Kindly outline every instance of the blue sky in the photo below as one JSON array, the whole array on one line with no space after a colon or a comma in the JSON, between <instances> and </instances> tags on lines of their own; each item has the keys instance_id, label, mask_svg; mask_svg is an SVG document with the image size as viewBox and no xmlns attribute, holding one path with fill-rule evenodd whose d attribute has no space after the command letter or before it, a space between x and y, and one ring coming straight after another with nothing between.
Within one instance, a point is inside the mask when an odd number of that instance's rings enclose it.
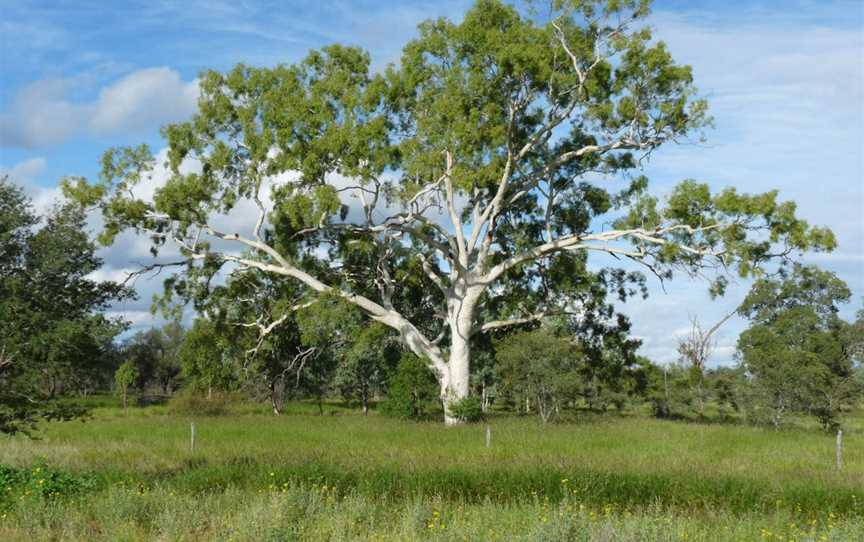
<instances>
[{"instance_id":1,"label":"blue sky","mask_svg":"<svg viewBox=\"0 0 864 542\"><path fill-rule=\"evenodd\" d=\"M204 68L226 69L239 62L265 66L296 61L309 49L337 41L368 48L376 68L398 60L400 48L414 34L418 21L442 15L458 19L470 3L462 0L417 1L221 1L187 0L43 2L0 0L0 168L26 187L38 205L45 206L56 194L56 183L63 175L95 176L99 157L108 146L144 142L160 150L159 125L188 117L194 109L197 73ZM782 198L798 201L800 214L812 222L833 228L841 244L833 255L808 255L807 260L837 272L853 289L856 299L843 313L850 318L864 297L864 3L857 1L790 1L758 2L669 0L655 2L651 23L679 61L692 64L698 86L709 100L717 127L707 133L707 144L668 147L655 154L646 169L655 193L663 195L679 180L692 177L716 187L735 186L744 192L780 188ZM748 284L737 284L724 299L710 303L704 284L682 278L666 285L665 292L653 281L649 299L620 307L634 319L634 333L644 339L643 353L661 362L674 361L675 336L685 330L692 315L709 324L740 302ZM129 238L102 253L106 260L105 277L111 277L140 257L143 244ZM114 308L134 321L137 328L152 324L146 309L157 282L141 281L139 301ZM742 322L734 319L721 331L714 363L729 363Z\"/></svg>"}]
</instances>

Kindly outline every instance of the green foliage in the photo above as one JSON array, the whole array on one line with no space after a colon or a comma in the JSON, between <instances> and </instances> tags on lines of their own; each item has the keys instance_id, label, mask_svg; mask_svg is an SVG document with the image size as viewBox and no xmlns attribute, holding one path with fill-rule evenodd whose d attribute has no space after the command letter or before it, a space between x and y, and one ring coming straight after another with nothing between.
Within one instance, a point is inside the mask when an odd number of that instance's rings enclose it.
<instances>
[{"instance_id":1,"label":"green foliage","mask_svg":"<svg viewBox=\"0 0 864 542\"><path fill-rule=\"evenodd\" d=\"M126 327L123 321L106 318L101 312L115 301L129 298L133 293L121 285L110 281L98 282L86 277L101 266L101 260L95 256L95 246L87 236L84 209L69 203L58 204L44 217L36 216L22 189L0 177L0 433L12 433L31 430L39 419L73 418L84 411L72 404L51 402L62 390L67 392L90 390L104 383L103 375L112 373L114 347L111 340Z\"/></svg>"},{"instance_id":2,"label":"green foliage","mask_svg":"<svg viewBox=\"0 0 864 542\"><path fill-rule=\"evenodd\" d=\"M738 345L743 368L750 377L747 391L748 407L752 419L779 427L788 415L795 412L806 412L816 416L825 429L836 429L840 413L860 398L861 389L854 380L854 359L846 330L852 326L837 317L838 304L848 302L850 293L846 285L832 273L816 268L796 265L790 274L774 279L764 279L756 282L741 307L741 312L750 318L752 325L739 336Z\"/></svg>"},{"instance_id":3,"label":"green foliage","mask_svg":"<svg viewBox=\"0 0 864 542\"><path fill-rule=\"evenodd\" d=\"M528 404L534 406L545 423L556 416L568 400L572 400L580 383L579 367L584 361L579 349L571 340L556 335L547 328L542 327L537 330L510 335L497 345L496 354L498 364L496 370L501 382L502 392L513 394L516 398L517 404L527 400Z\"/></svg>"},{"instance_id":4,"label":"green foliage","mask_svg":"<svg viewBox=\"0 0 864 542\"><path fill-rule=\"evenodd\" d=\"M439 387L435 376L424 361L420 358L410 353L404 353L394 373L388 380L388 394L386 400L380 405L380 410L389 416L408 419L420 419L428 415L438 404Z\"/></svg>"},{"instance_id":5,"label":"green foliage","mask_svg":"<svg viewBox=\"0 0 864 542\"><path fill-rule=\"evenodd\" d=\"M96 478L91 475L64 472L40 462L28 468L16 468L0 464L0 512L14 507L5 500L17 496L19 501L29 496L33 496L42 500L55 500L79 495L85 492L95 490L98 486Z\"/></svg>"},{"instance_id":6,"label":"green foliage","mask_svg":"<svg viewBox=\"0 0 864 542\"><path fill-rule=\"evenodd\" d=\"M721 422L733 421L741 406L744 397L744 390L747 384L742 370L738 368L718 368L701 370L676 364L664 368L647 362L644 366L647 378L645 397L651 406L652 413L656 418L701 421L713 420Z\"/></svg>"},{"instance_id":7,"label":"green foliage","mask_svg":"<svg viewBox=\"0 0 864 542\"><path fill-rule=\"evenodd\" d=\"M123 403L124 409L127 405L127 396L128 388L139 378L139 372L136 366L131 360L128 360L119 366L115 373L115 385L117 393L121 394L123 398Z\"/></svg>"},{"instance_id":8,"label":"green foliage","mask_svg":"<svg viewBox=\"0 0 864 542\"><path fill-rule=\"evenodd\" d=\"M766 278L755 282L738 311L756 323L770 323L787 310L802 308L812 310L824 323L828 324L839 311L839 305L850 301L851 293L847 285L833 273L814 266L795 265L790 272L782 272L777 278Z\"/></svg>"},{"instance_id":9,"label":"green foliage","mask_svg":"<svg viewBox=\"0 0 864 542\"><path fill-rule=\"evenodd\" d=\"M229 390L235 383L235 368L227 354L227 346L211 321L204 318L197 318L192 327L186 334L178 353L182 368L183 377L188 378L194 387L210 391L214 388L222 390Z\"/></svg>"},{"instance_id":10,"label":"green foliage","mask_svg":"<svg viewBox=\"0 0 864 542\"><path fill-rule=\"evenodd\" d=\"M306 349L301 340L301 332L294 306L301 302L303 292L295 283L252 271L231 275L225 285L214 288L210 296L200 304L202 309L213 315L215 331L229 347L227 351L228 361L239 369L239 375L243 389L256 397L268 397L274 412L278 413L284 400L285 387L303 385L305 391L309 391L306 366ZM263 333L260 327L249 324L254 322L273 327L268 333ZM238 303L237 299L245 300Z\"/></svg>"},{"instance_id":11,"label":"green foliage","mask_svg":"<svg viewBox=\"0 0 864 542\"><path fill-rule=\"evenodd\" d=\"M485 419L481 398L475 395L471 395L460 400L449 402L448 409L451 416L464 422L473 423L479 422Z\"/></svg>"},{"instance_id":12,"label":"green foliage","mask_svg":"<svg viewBox=\"0 0 864 542\"><path fill-rule=\"evenodd\" d=\"M333 386L341 392L343 397L360 399L364 413L368 412L370 399L376 394L384 391L387 383L387 376L395 370L399 360L400 353L389 329L378 323L368 323L353 332L349 342L338 355L340 359L333 378Z\"/></svg>"},{"instance_id":13,"label":"green foliage","mask_svg":"<svg viewBox=\"0 0 864 542\"><path fill-rule=\"evenodd\" d=\"M168 395L179 385L179 378L181 371L179 356L179 351L183 342L185 330L178 322L172 322L161 328L152 328L146 331L139 332L124 342L121 348L122 355L134 363L138 371L138 375L134 383L139 389L144 389L149 386L158 386L163 394Z\"/></svg>"},{"instance_id":14,"label":"green foliage","mask_svg":"<svg viewBox=\"0 0 864 542\"><path fill-rule=\"evenodd\" d=\"M179 385L179 378L182 368L179 359L179 351L185 334L185 330L179 322L173 322L164 326L161 331L163 338L163 346L161 350L161 355L156 366L155 379L161 387L163 392L167 394Z\"/></svg>"},{"instance_id":15,"label":"green foliage","mask_svg":"<svg viewBox=\"0 0 864 542\"><path fill-rule=\"evenodd\" d=\"M759 277L765 262L779 260L783 263L789 263L788 255L793 252L818 251L832 251L836 246L836 239L829 229L812 226L806 221L795 216L795 202L777 202L777 191L751 195L738 193L735 188L728 188L714 195L710 193L709 185L687 180L676 186L662 210L658 210L657 201L649 196L642 196L626 217L616 221L615 228L629 228L668 229L668 235L664 235L664 243L636 242L637 247L656 258L659 268L670 272L676 268L697 270L711 264L712 260L724 267L733 267L741 277ZM723 294L728 280L720 274L711 285L711 295ZM748 231L756 230L761 234L748 236Z\"/></svg>"}]
</instances>

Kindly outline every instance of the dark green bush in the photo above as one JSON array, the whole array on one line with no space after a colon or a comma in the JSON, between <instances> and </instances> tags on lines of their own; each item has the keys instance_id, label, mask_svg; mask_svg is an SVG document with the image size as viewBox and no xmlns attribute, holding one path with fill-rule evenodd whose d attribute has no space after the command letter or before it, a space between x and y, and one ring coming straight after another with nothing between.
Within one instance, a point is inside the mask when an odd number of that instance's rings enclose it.
<instances>
[{"instance_id":1,"label":"dark green bush","mask_svg":"<svg viewBox=\"0 0 864 542\"><path fill-rule=\"evenodd\" d=\"M481 421L485 419L485 413L483 412L482 405L480 398L476 396L469 396L460 400L451 402L448 406L452 415L461 420L469 423Z\"/></svg>"},{"instance_id":2,"label":"dark green bush","mask_svg":"<svg viewBox=\"0 0 864 542\"><path fill-rule=\"evenodd\" d=\"M429 415L431 411L438 403L438 384L436 378L424 361L412 354L403 354L398 366L395 372L388 381L388 392L386 400L381 403L380 410L387 415L400 418L413 419L420 419Z\"/></svg>"}]
</instances>

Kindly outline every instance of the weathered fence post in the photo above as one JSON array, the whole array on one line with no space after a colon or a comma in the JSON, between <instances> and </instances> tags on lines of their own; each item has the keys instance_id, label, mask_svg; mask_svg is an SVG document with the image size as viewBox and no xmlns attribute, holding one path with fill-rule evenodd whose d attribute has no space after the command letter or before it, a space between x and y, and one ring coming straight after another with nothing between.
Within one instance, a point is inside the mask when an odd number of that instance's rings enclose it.
<instances>
[{"instance_id":1,"label":"weathered fence post","mask_svg":"<svg viewBox=\"0 0 864 542\"><path fill-rule=\"evenodd\" d=\"M842 439L843 433L841 429L838 429L836 440L836 466L838 470L842 468Z\"/></svg>"},{"instance_id":2,"label":"weathered fence post","mask_svg":"<svg viewBox=\"0 0 864 542\"><path fill-rule=\"evenodd\" d=\"M491 447L491 427L488 423L486 426L485 435L485 444L487 448Z\"/></svg>"},{"instance_id":3,"label":"weathered fence post","mask_svg":"<svg viewBox=\"0 0 864 542\"><path fill-rule=\"evenodd\" d=\"M191 432L190 447L190 451L194 452L195 444L196 430L195 423L191 421L191 427L190 425Z\"/></svg>"}]
</instances>

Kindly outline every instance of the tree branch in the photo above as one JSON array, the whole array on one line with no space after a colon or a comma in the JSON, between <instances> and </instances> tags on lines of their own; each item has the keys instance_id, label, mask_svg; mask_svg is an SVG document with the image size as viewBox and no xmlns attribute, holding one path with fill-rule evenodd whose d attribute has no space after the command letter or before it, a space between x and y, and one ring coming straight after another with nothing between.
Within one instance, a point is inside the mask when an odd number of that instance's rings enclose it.
<instances>
[{"instance_id":1,"label":"tree branch","mask_svg":"<svg viewBox=\"0 0 864 542\"><path fill-rule=\"evenodd\" d=\"M544 312L540 312L525 317L502 320L496 320L484 323L479 328L475 329L474 333L483 333L494 330L538 321L545 317L548 314Z\"/></svg>"},{"instance_id":2,"label":"tree branch","mask_svg":"<svg viewBox=\"0 0 864 542\"><path fill-rule=\"evenodd\" d=\"M487 284L495 280L508 270L523 262L537 259L553 253L565 250L577 250L582 249L595 250L625 255L638 259L648 255L643 251L628 251L612 247L592 245L587 243L592 241L603 242L608 242L630 237L652 244L663 245L669 242L661 236L680 230L693 234L731 226L731 224L718 224L702 227L694 227L682 224L678 224L652 230L638 228L623 230L612 230L600 233L583 235L575 234L562 237L550 242L543 243L531 249L512 256L499 263L487 272L481 280ZM680 245L680 249L693 255L706 256L719 256L724 253Z\"/></svg>"}]
</instances>

